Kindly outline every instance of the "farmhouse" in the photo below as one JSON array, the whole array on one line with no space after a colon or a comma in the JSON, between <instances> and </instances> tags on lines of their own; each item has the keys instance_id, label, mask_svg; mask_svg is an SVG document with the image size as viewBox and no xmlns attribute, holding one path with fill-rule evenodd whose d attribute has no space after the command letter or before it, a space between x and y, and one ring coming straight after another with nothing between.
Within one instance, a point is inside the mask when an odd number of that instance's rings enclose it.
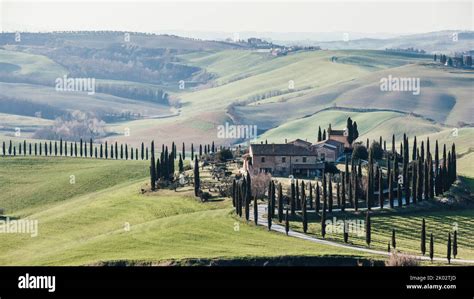
<instances>
[{"instance_id":1,"label":"farmhouse","mask_svg":"<svg viewBox=\"0 0 474 299\"><path fill-rule=\"evenodd\" d=\"M244 156L244 171L252 170L255 172L268 172L276 175L283 176L292 175L309 177L320 174L324 167L324 162L335 162L337 158L343 154L345 148L351 146L347 140L343 130L332 130L329 125L328 132L328 139L314 143L299 139L294 140L283 144L251 144L249 150L248 154Z\"/></svg>"}]
</instances>

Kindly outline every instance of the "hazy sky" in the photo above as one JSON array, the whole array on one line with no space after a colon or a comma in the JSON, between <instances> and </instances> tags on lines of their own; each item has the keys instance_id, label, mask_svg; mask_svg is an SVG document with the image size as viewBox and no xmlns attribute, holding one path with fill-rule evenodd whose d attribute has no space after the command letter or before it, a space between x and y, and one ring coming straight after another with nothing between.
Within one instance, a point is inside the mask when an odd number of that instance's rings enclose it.
<instances>
[{"instance_id":1,"label":"hazy sky","mask_svg":"<svg viewBox=\"0 0 474 299\"><path fill-rule=\"evenodd\" d=\"M302 2L288 1L223 1L215 2L189 1L99 1L36 1L32 2L23 0L8 1L0 0L1 19L0 30L7 31L93 30L115 30L153 32L171 30L237 32L249 31L270 32L330 32L334 31L376 33L410 33L436 31L449 29L456 30L473 30L473 1L448 1L440 2L426 1L420 2L398 1L360 1L338 2L306 1Z\"/></svg>"}]
</instances>

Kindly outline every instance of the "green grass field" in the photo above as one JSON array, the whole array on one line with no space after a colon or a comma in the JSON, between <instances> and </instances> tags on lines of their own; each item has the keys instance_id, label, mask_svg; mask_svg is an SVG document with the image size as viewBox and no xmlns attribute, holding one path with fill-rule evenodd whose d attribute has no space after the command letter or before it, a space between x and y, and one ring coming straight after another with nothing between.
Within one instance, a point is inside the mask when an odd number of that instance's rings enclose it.
<instances>
[{"instance_id":1,"label":"green grass field","mask_svg":"<svg viewBox=\"0 0 474 299\"><path fill-rule=\"evenodd\" d=\"M241 259L250 257L306 256L325 257L380 258L348 250L340 250L268 232L263 228L241 222L234 218L229 200L202 203L196 201L186 189L180 192L162 191L152 194L141 194L139 189L147 183L143 162L93 160L69 158L15 158L0 159L2 166L2 190L7 190L0 195L0 206L7 207L7 216L19 216L38 221L38 237L22 234L0 234L0 265L74 265L93 264L109 261L144 261L158 263L165 261L193 258L218 258ZM69 173L76 173L76 187L69 184Z\"/></svg>"},{"instance_id":2,"label":"green grass field","mask_svg":"<svg viewBox=\"0 0 474 299\"><path fill-rule=\"evenodd\" d=\"M453 229L458 228L458 258L465 259L474 259L474 248L471 241L474 237L474 235L471 229L474 224L474 209L466 209L450 210L445 207L445 210L427 211L405 211L401 212L397 211L377 213L371 217L372 231L370 248L380 250L387 250L388 244L391 240L392 232L394 228L396 232L396 248L402 252L420 255L421 233L422 219L425 218L427 238L426 246L428 254L429 246L429 235L433 232L434 240L434 246L435 256L444 258L446 256L448 233L450 231L453 238ZM321 234L320 216L310 212L310 221L308 233L322 239ZM339 214L333 213L332 216L329 212L326 219L331 220L336 216L336 220L344 220L344 216L348 220L365 220L365 213L355 215L351 213ZM349 240L349 244L363 247L367 246L365 239L365 230L360 236L356 232L350 233ZM343 242L343 234L337 231L326 233L326 239ZM302 231L302 225L300 216L296 216L295 221L291 223L290 227L295 230Z\"/></svg>"}]
</instances>

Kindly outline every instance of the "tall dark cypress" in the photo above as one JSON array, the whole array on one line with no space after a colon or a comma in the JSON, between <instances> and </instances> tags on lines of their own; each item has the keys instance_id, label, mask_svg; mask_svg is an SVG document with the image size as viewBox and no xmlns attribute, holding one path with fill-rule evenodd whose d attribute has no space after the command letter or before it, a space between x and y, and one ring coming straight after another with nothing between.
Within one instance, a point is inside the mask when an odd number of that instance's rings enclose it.
<instances>
[{"instance_id":1,"label":"tall dark cypress","mask_svg":"<svg viewBox=\"0 0 474 299\"><path fill-rule=\"evenodd\" d=\"M457 230L455 230L453 234L453 258L455 259L457 255L458 251L457 253Z\"/></svg>"},{"instance_id":2,"label":"tall dark cypress","mask_svg":"<svg viewBox=\"0 0 474 299\"><path fill-rule=\"evenodd\" d=\"M304 190L304 184L302 181L302 192L301 196L302 202L302 218L303 229L304 233L307 233L308 226L307 209L306 196Z\"/></svg>"},{"instance_id":3,"label":"tall dark cypress","mask_svg":"<svg viewBox=\"0 0 474 299\"><path fill-rule=\"evenodd\" d=\"M279 190L278 199L278 221L281 223L283 220L283 194L282 185L283 184L279 183L278 192Z\"/></svg>"},{"instance_id":4,"label":"tall dark cypress","mask_svg":"<svg viewBox=\"0 0 474 299\"><path fill-rule=\"evenodd\" d=\"M450 263L451 259L451 234L452 233L448 232L448 236L447 251L447 255L448 263Z\"/></svg>"},{"instance_id":5,"label":"tall dark cypress","mask_svg":"<svg viewBox=\"0 0 474 299\"><path fill-rule=\"evenodd\" d=\"M341 206L340 208L342 212L344 212L346 203L346 175L347 177L348 173L343 173L342 175L342 179L341 196Z\"/></svg>"},{"instance_id":6,"label":"tall dark cypress","mask_svg":"<svg viewBox=\"0 0 474 299\"><path fill-rule=\"evenodd\" d=\"M395 250L396 246L396 234L395 229L392 229L392 246Z\"/></svg>"},{"instance_id":7,"label":"tall dark cypress","mask_svg":"<svg viewBox=\"0 0 474 299\"><path fill-rule=\"evenodd\" d=\"M433 261L434 253L434 240L432 232L430 235L429 255L432 262Z\"/></svg>"},{"instance_id":8,"label":"tall dark cypress","mask_svg":"<svg viewBox=\"0 0 474 299\"><path fill-rule=\"evenodd\" d=\"M289 209L287 206L285 216L285 230L287 236L289 232Z\"/></svg>"},{"instance_id":9,"label":"tall dark cypress","mask_svg":"<svg viewBox=\"0 0 474 299\"><path fill-rule=\"evenodd\" d=\"M412 160L417 160L417 140L416 135L414 138L412 152Z\"/></svg>"},{"instance_id":10,"label":"tall dark cypress","mask_svg":"<svg viewBox=\"0 0 474 299\"><path fill-rule=\"evenodd\" d=\"M185 144L183 141L182 146L182 159L186 159L185 148Z\"/></svg>"},{"instance_id":11,"label":"tall dark cypress","mask_svg":"<svg viewBox=\"0 0 474 299\"><path fill-rule=\"evenodd\" d=\"M90 157L94 156L93 155L93 141L91 137L90 140L90 149L89 147L90 152L88 153L90 153Z\"/></svg>"},{"instance_id":12,"label":"tall dark cypress","mask_svg":"<svg viewBox=\"0 0 474 299\"><path fill-rule=\"evenodd\" d=\"M343 233L344 243L348 243L349 231L349 229L348 224L346 220L344 220L343 223Z\"/></svg>"},{"instance_id":13,"label":"tall dark cypress","mask_svg":"<svg viewBox=\"0 0 474 299\"><path fill-rule=\"evenodd\" d=\"M296 210L301 210L301 206L300 191L300 185L298 180L296 180L295 189L295 194Z\"/></svg>"},{"instance_id":14,"label":"tall dark cypress","mask_svg":"<svg viewBox=\"0 0 474 299\"><path fill-rule=\"evenodd\" d=\"M412 185L412 192L411 190L413 204L416 204L417 202L417 174L417 163L413 164L412 165L412 182L411 187Z\"/></svg>"},{"instance_id":15,"label":"tall dark cypress","mask_svg":"<svg viewBox=\"0 0 474 299\"><path fill-rule=\"evenodd\" d=\"M326 211L328 202L327 195L327 187L326 174L324 174L323 177L323 206L324 212Z\"/></svg>"},{"instance_id":16,"label":"tall dark cypress","mask_svg":"<svg viewBox=\"0 0 474 299\"><path fill-rule=\"evenodd\" d=\"M338 181L336 184L336 199L338 207L341 208L341 204L340 189L340 184Z\"/></svg>"},{"instance_id":17,"label":"tall dark cypress","mask_svg":"<svg viewBox=\"0 0 474 299\"><path fill-rule=\"evenodd\" d=\"M389 199L389 204L390 208L393 208L394 206L394 201L393 197L394 193L393 188L393 184L395 172L391 172L390 176L388 178L388 187L389 191L388 196L389 196L388 201Z\"/></svg>"},{"instance_id":18,"label":"tall dark cypress","mask_svg":"<svg viewBox=\"0 0 474 299\"><path fill-rule=\"evenodd\" d=\"M108 144L106 140L104 147L105 153L105 159L108 159Z\"/></svg>"},{"instance_id":19,"label":"tall dark cypress","mask_svg":"<svg viewBox=\"0 0 474 299\"><path fill-rule=\"evenodd\" d=\"M309 182L309 187L308 185L309 193L309 207L311 211L313 208L313 188L311 182Z\"/></svg>"},{"instance_id":20,"label":"tall dark cypress","mask_svg":"<svg viewBox=\"0 0 474 299\"><path fill-rule=\"evenodd\" d=\"M256 197L254 197L253 202L254 217L254 221L255 225L258 225L258 202Z\"/></svg>"},{"instance_id":21,"label":"tall dark cypress","mask_svg":"<svg viewBox=\"0 0 474 299\"><path fill-rule=\"evenodd\" d=\"M178 167L180 173L184 172L184 167L183 163L182 154L179 154L179 158Z\"/></svg>"},{"instance_id":22,"label":"tall dark cypress","mask_svg":"<svg viewBox=\"0 0 474 299\"><path fill-rule=\"evenodd\" d=\"M268 199L267 204L267 223L268 229L270 232L272 224L271 205L271 201L272 200Z\"/></svg>"},{"instance_id":23,"label":"tall dark cypress","mask_svg":"<svg viewBox=\"0 0 474 299\"><path fill-rule=\"evenodd\" d=\"M323 202L323 205L321 217L321 233L323 238L325 238L326 232L326 214L327 202L325 199Z\"/></svg>"},{"instance_id":24,"label":"tall dark cypress","mask_svg":"<svg viewBox=\"0 0 474 299\"><path fill-rule=\"evenodd\" d=\"M152 141L151 144L151 152L150 169L151 185L151 189L152 191L156 190L156 182L157 180L156 175L154 150L154 141Z\"/></svg>"},{"instance_id":25,"label":"tall dark cypress","mask_svg":"<svg viewBox=\"0 0 474 299\"><path fill-rule=\"evenodd\" d=\"M320 189L318 181L315 188L316 188L315 208L316 213L319 213L320 207Z\"/></svg>"},{"instance_id":26,"label":"tall dark cypress","mask_svg":"<svg viewBox=\"0 0 474 299\"><path fill-rule=\"evenodd\" d=\"M329 174L328 191L328 208L329 212L332 212L333 204L333 195L332 180L332 176L333 175Z\"/></svg>"},{"instance_id":27,"label":"tall dark cypress","mask_svg":"<svg viewBox=\"0 0 474 299\"><path fill-rule=\"evenodd\" d=\"M371 222L370 213L368 210L366 213L366 229L365 227L366 233L366 242L368 246L370 246L371 240Z\"/></svg>"},{"instance_id":28,"label":"tall dark cypress","mask_svg":"<svg viewBox=\"0 0 474 299\"><path fill-rule=\"evenodd\" d=\"M83 141L81 137L80 142L80 157L84 156L83 155Z\"/></svg>"},{"instance_id":29,"label":"tall dark cypress","mask_svg":"<svg viewBox=\"0 0 474 299\"><path fill-rule=\"evenodd\" d=\"M194 171L194 190L195 196L197 196L199 195L200 185L199 168L198 160L196 159L195 158Z\"/></svg>"},{"instance_id":30,"label":"tall dark cypress","mask_svg":"<svg viewBox=\"0 0 474 299\"><path fill-rule=\"evenodd\" d=\"M118 159L119 152L118 151L118 144L119 143L115 142L115 159Z\"/></svg>"},{"instance_id":31,"label":"tall dark cypress","mask_svg":"<svg viewBox=\"0 0 474 299\"><path fill-rule=\"evenodd\" d=\"M291 188L290 193L291 191L290 203L291 215L294 216L295 214L295 205L296 201L295 198L296 192L295 188L295 184L292 180L291 184Z\"/></svg>"},{"instance_id":32,"label":"tall dark cypress","mask_svg":"<svg viewBox=\"0 0 474 299\"><path fill-rule=\"evenodd\" d=\"M382 170L380 169L379 168L378 183L379 197L378 195L380 209L383 209L384 205L384 200L383 183ZM391 193L391 190L389 190L389 193Z\"/></svg>"},{"instance_id":33,"label":"tall dark cypress","mask_svg":"<svg viewBox=\"0 0 474 299\"><path fill-rule=\"evenodd\" d=\"M246 187L247 185L246 192L246 200L247 200L246 204L249 205L252 197L252 182L249 170L247 173L246 180Z\"/></svg>"},{"instance_id":34,"label":"tall dark cypress","mask_svg":"<svg viewBox=\"0 0 474 299\"><path fill-rule=\"evenodd\" d=\"M194 160L194 146L192 142L191 145L191 160Z\"/></svg>"},{"instance_id":35,"label":"tall dark cypress","mask_svg":"<svg viewBox=\"0 0 474 299\"><path fill-rule=\"evenodd\" d=\"M422 255L425 255L426 251L426 229L425 220L423 217L422 221L421 236L421 247L420 247Z\"/></svg>"}]
</instances>

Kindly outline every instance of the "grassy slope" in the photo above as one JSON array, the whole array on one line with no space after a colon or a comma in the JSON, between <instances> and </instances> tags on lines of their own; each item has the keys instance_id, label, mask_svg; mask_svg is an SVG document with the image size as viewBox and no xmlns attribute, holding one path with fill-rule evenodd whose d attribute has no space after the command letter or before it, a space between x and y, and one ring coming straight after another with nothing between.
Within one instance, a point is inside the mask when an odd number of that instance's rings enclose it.
<instances>
[{"instance_id":1,"label":"grassy slope","mask_svg":"<svg viewBox=\"0 0 474 299\"><path fill-rule=\"evenodd\" d=\"M35 158L23 157L1 157L0 162L0 187L2 191L0 195L0 207L6 209L6 213L18 215L27 215L43 209L47 205L66 200L73 197L93 192L113 186L117 184L146 177L148 173L148 163L144 161L122 161L75 158L53 158L40 157ZM75 184L70 184L70 175L75 175Z\"/></svg>"},{"instance_id":2,"label":"grassy slope","mask_svg":"<svg viewBox=\"0 0 474 299\"><path fill-rule=\"evenodd\" d=\"M453 233L453 229L456 225L458 229L458 258L474 259L474 248L471 243L474 236L471 228L474 226L474 209L468 209L466 210L452 210L406 213L402 214L396 213L379 214L371 217L372 230L371 239L371 248L381 250L387 250L388 244L391 240L392 229L396 229L396 235L397 249L406 252L417 254L421 254L420 247L421 224L424 217L426 224L427 241L426 246L428 253L429 247L429 234L433 233L435 256L442 257L446 257L446 248L448 232ZM320 217L311 213L311 218L313 222L309 224L309 233L321 237L321 232ZM359 236L355 233L351 233L349 239L350 243L362 247L366 246L364 232ZM326 239L343 242L343 234L337 233L327 233ZM346 219L351 220L357 219L365 220L365 215L359 216L348 214ZM291 227L296 230L302 230L301 221L296 222L292 222ZM344 220L343 216L335 214L336 220ZM332 215L326 218L333 220Z\"/></svg>"},{"instance_id":3,"label":"grassy slope","mask_svg":"<svg viewBox=\"0 0 474 299\"><path fill-rule=\"evenodd\" d=\"M52 85L57 77L67 74L67 70L58 64L51 60L45 56L12 51L0 50L0 62L13 64L18 66L21 68L17 71L13 73L16 75L33 77L37 79L50 80Z\"/></svg>"},{"instance_id":4,"label":"grassy slope","mask_svg":"<svg viewBox=\"0 0 474 299\"><path fill-rule=\"evenodd\" d=\"M86 159L45 159L41 158L25 159L2 159L2 169L8 170L9 176L14 175L16 181L22 178L9 192L2 193L1 205L10 204L10 196L27 204L32 204L37 208L22 210L12 210L11 216L24 215L39 222L39 234L34 239L25 234L0 234L0 265L71 265L88 264L112 260L134 260L159 262L165 260L187 258L237 258L262 256L302 255L323 256L327 255L344 256L366 256L361 253L314 244L268 232L263 227L256 228L251 224L240 223L240 231L233 230L238 220L232 218L230 204L227 200L201 204L189 196L190 192L161 191L152 195L140 194L139 190L146 180L142 179L132 180L130 170L136 168L136 177L143 177L142 166L122 161L93 161L94 171ZM69 174L68 170L78 169L85 174L76 178L79 189L72 193L68 180L54 173ZM99 169L107 169L109 174L108 183L102 179L103 174ZM33 180L27 191L20 187ZM85 176L89 177L87 182L80 180ZM128 222L131 231L124 230ZM2 174L2 181L7 177Z\"/></svg>"}]
</instances>

